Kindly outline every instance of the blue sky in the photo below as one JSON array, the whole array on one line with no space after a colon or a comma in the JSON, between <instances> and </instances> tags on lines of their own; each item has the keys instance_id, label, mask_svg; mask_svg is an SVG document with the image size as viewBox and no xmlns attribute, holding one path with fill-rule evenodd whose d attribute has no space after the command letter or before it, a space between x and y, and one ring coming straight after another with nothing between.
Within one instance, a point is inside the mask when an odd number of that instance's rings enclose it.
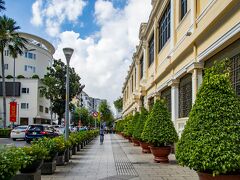
<instances>
[{"instance_id":1,"label":"blue sky","mask_svg":"<svg viewBox=\"0 0 240 180\"><path fill-rule=\"evenodd\" d=\"M74 49L74 53L71 59L70 64L81 77L81 83L86 85L84 91L91 96L106 99L111 103L120 96L123 84L131 63L133 54L136 50L136 47L139 43L138 35L141 22L147 22L152 8L151 4L151 0L5 0L7 9L4 13L8 16L16 20L17 24L21 27L21 31L37 35L47 40L53 44L56 50L53 58L65 60L62 50L65 47L70 47Z\"/></svg>"},{"instance_id":2,"label":"blue sky","mask_svg":"<svg viewBox=\"0 0 240 180\"><path fill-rule=\"evenodd\" d=\"M30 21L32 16L32 6L35 1L36 0L5 0L6 6L6 11L3 13L10 17L16 20L17 24L20 26L22 31L38 35L49 40L50 38L50 41L54 39L47 34L44 30L44 26L38 27L32 25ZM86 0L84 1L88 3L87 4L83 10L83 14L79 17L76 24L68 21L65 21L61 26L61 30L62 32L72 30L76 32L80 33L81 37L86 38L86 37L91 35L98 31L99 31L99 27L96 23L94 12L94 8L96 1L94 0ZM127 0L112 0L113 6L118 9L123 9L127 3Z\"/></svg>"}]
</instances>

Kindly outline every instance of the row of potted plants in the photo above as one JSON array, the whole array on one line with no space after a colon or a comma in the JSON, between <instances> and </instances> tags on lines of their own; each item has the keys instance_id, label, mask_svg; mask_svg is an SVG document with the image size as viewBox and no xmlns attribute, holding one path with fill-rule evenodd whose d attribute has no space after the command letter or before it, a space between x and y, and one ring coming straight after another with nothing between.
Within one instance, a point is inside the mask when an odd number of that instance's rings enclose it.
<instances>
[{"instance_id":1,"label":"row of potted plants","mask_svg":"<svg viewBox=\"0 0 240 180\"><path fill-rule=\"evenodd\" d=\"M14 179L14 175L19 176L18 172L25 173L32 173L37 172L41 167L41 174L53 174L56 169L56 165L63 165L68 161L72 154L76 154L76 151L81 149L85 145L98 135L98 130L92 130L90 131L82 131L75 133L71 133L68 140L65 140L63 136L56 137L51 139L47 138L42 138L32 142L31 146L19 147L20 148L14 147L8 148L1 150L0 155L0 179Z\"/></svg>"},{"instance_id":2,"label":"row of potted plants","mask_svg":"<svg viewBox=\"0 0 240 180\"><path fill-rule=\"evenodd\" d=\"M198 92L195 103L192 108L184 130L179 141L173 124L170 119L170 114L167 110L163 100L158 100L154 105L148 116L146 111L143 107L139 116L138 112L133 116L129 116L117 123L116 130L125 137L129 139L132 137L135 145L137 145L136 140L139 140L144 152L149 152L146 147L150 147L151 151L155 156L155 161L166 162L169 160L161 154L156 155L155 149L159 147L164 147L167 155L170 151L170 146L166 146L176 142L176 157L177 161L180 165L189 167L197 172L200 180L223 180L227 179L236 180L240 180L240 101L232 86L230 77L231 71L228 60L224 60L219 63L215 63L213 67L205 70L203 82ZM142 146L142 142L150 144Z\"/></svg>"},{"instance_id":3,"label":"row of potted plants","mask_svg":"<svg viewBox=\"0 0 240 180\"><path fill-rule=\"evenodd\" d=\"M178 139L178 137L172 121L171 122L171 117L164 100L157 100L154 105L152 109L149 113L145 108L141 108L141 113L137 112L133 115L128 116L123 120L117 122L116 127L117 131L131 142L132 141L134 146L141 146L143 153L148 153L152 152L154 156L154 160L157 162L169 162L168 156L171 151L171 147Z\"/></svg>"}]
</instances>

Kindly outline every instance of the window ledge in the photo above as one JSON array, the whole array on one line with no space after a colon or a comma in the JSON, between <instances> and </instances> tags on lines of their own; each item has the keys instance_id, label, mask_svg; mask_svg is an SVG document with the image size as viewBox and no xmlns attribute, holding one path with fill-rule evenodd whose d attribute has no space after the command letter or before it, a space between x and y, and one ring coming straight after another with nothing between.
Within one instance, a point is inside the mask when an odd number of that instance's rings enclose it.
<instances>
[{"instance_id":1,"label":"window ledge","mask_svg":"<svg viewBox=\"0 0 240 180\"><path fill-rule=\"evenodd\" d=\"M188 10L182 19L180 19L179 23L176 29L176 31L180 31L179 30L183 23L186 19L189 14L190 14L191 10L192 9Z\"/></svg>"},{"instance_id":2,"label":"window ledge","mask_svg":"<svg viewBox=\"0 0 240 180\"><path fill-rule=\"evenodd\" d=\"M196 20L197 25L201 20L207 13L211 8L217 1L218 0L211 0L205 8L199 15Z\"/></svg>"},{"instance_id":3,"label":"window ledge","mask_svg":"<svg viewBox=\"0 0 240 180\"><path fill-rule=\"evenodd\" d=\"M170 37L165 44L161 50L157 53L158 55L159 57L159 55L167 46L170 42L171 37Z\"/></svg>"}]
</instances>

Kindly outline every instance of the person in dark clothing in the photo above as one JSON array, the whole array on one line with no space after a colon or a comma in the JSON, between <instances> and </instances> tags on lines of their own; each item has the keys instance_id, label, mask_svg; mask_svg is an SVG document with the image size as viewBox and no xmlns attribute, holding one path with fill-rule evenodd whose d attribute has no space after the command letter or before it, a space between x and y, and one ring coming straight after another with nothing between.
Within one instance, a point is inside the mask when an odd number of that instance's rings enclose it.
<instances>
[{"instance_id":1,"label":"person in dark clothing","mask_svg":"<svg viewBox=\"0 0 240 180\"><path fill-rule=\"evenodd\" d=\"M103 125L101 125L100 130L100 144L103 144L104 138L104 129Z\"/></svg>"}]
</instances>

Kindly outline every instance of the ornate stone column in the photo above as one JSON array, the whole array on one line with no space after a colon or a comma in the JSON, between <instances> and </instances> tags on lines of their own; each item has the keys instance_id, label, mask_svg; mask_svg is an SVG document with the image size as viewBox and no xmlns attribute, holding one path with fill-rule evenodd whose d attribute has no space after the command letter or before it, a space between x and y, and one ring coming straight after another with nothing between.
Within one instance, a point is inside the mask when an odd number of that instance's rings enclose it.
<instances>
[{"instance_id":1,"label":"ornate stone column","mask_svg":"<svg viewBox=\"0 0 240 180\"><path fill-rule=\"evenodd\" d=\"M170 82L171 90L171 118L175 126L176 126L176 121L178 117L179 113L179 80L173 80Z\"/></svg>"}]
</instances>

